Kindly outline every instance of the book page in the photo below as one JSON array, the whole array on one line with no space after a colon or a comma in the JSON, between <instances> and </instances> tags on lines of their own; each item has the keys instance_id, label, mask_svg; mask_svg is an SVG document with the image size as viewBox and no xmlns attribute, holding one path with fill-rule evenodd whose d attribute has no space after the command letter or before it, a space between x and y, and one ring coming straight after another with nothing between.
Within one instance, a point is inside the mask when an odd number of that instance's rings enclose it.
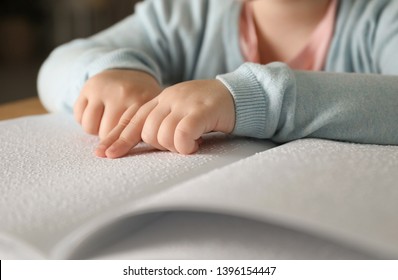
<instances>
[{"instance_id":1,"label":"book page","mask_svg":"<svg viewBox=\"0 0 398 280\"><path fill-rule=\"evenodd\" d=\"M150 199L141 207L145 209L160 209L201 211L211 213L220 213L253 219L308 233L363 252L374 258L398 258L398 146L365 145L313 139L304 139L295 141L255 155L220 169L210 172Z\"/></svg>"},{"instance_id":2,"label":"book page","mask_svg":"<svg viewBox=\"0 0 398 280\"><path fill-rule=\"evenodd\" d=\"M131 206L144 204L149 197L158 195L180 183L264 150L274 147L270 142L228 137L221 134L214 134L207 136L198 154L185 156L168 152L156 151L142 143L133 149L129 155L123 158L114 160L95 158L93 151L98 141L97 137L86 135L70 115L50 114L36 117L29 117L0 122L0 219L0 234L29 245L47 257L63 258L71 254L76 247L98 229L125 215L133 215L135 210ZM157 216L146 215L138 225ZM120 207L127 211L117 211ZM138 207L136 215L140 214Z\"/></svg>"},{"instance_id":3,"label":"book page","mask_svg":"<svg viewBox=\"0 0 398 280\"><path fill-rule=\"evenodd\" d=\"M273 222L269 223L262 221L239 217L235 215L221 215L213 213L175 211L177 212L169 212L146 226L134 231L129 232L115 242L83 257L88 258L111 260L117 259L132 260L165 260L187 259L196 260L272 260L353 260L372 259L372 255L367 254L318 235L309 234L301 230L295 230L290 227L279 226Z\"/></svg>"}]
</instances>

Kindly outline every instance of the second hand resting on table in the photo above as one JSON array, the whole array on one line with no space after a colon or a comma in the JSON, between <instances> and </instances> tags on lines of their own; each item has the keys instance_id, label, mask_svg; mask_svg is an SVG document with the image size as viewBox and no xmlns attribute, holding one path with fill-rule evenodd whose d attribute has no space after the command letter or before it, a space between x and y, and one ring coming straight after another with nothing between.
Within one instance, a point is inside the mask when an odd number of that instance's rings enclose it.
<instances>
[{"instance_id":1,"label":"second hand resting on table","mask_svg":"<svg viewBox=\"0 0 398 280\"><path fill-rule=\"evenodd\" d=\"M233 99L228 89L219 80L199 80L180 83L169 87L160 92L156 85L156 81L149 75L141 72L136 80L142 79L138 86L128 85L133 82L128 81L126 75L138 73L134 71L124 70L112 70L94 77L88 81L75 105L75 117L87 132L100 135L101 141L95 152L98 157L118 158L125 155L142 140L148 144L160 150L167 150L184 154L191 154L198 150L198 142L203 134L213 131L228 133L232 132L235 124L235 112ZM112 90L119 91L122 98L118 99ZM108 133L109 127L115 127ZM150 84L144 84L152 79ZM129 106L126 111L126 102Z\"/></svg>"}]
</instances>

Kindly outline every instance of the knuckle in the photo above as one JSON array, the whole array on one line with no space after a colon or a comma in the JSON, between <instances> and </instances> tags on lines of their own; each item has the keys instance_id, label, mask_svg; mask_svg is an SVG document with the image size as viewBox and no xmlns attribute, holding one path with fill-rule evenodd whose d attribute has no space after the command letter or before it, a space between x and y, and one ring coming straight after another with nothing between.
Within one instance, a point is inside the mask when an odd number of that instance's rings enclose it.
<instances>
[{"instance_id":1,"label":"knuckle","mask_svg":"<svg viewBox=\"0 0 398 280\"><path fill-rule=\"evenodd\" d=\"M180 96L181 89L178 85L174 85L164 89L160 95L159 96L159 102L161 103L167 101L171 98L175 99L176 97Z\"/></svg>"},{"instance_id":2,"label":"knuckle","mask_svg":"<svg viewBox=\"0 0 398 280\"><path fill-rule=\"evenodd\" d=\"M128 100L130 97L132 91L131 90L128 86L122 83L120 84L118 84L116 90L114 91L117 96L118 99L122 101Z\"/></svg>"},{"instance_id":3,"label":"knuckle","mask_svg":"<svg viewBox=\"0 0 398 280\"><path fill-rule=\"evenodd\" d=\"M119 125L123 127L126 127L130 124L131 120L127 118L123 118L123 116L119 121Z\"/></svg>"},{"instance_id":4,"label":"knuckle","mask_svg":"<svg viewBox=\"0 0 398 280\"><path fill-rule=\"evenodd\" d=\"M88 79L83 86L80 92L80 95L84 97L91 98L89 97L95 94L93 93L96 93L98 88L100 88L101 87L97 84L99 83L97 78L95 77L91 77L93 78Z\"/></svg>"},{"instance_id":5,"label":"knuckle","mask_svg":"<svg viewBox=\"0 0 398 280\"><path fill-rule=\"evenodd\" d=\"M130 145L132 144L132 139L129 139L131 138L125 135L120 135L119 139L117 140L119 141L123 143L123 144Z\"/></svg>"}]
</instances>

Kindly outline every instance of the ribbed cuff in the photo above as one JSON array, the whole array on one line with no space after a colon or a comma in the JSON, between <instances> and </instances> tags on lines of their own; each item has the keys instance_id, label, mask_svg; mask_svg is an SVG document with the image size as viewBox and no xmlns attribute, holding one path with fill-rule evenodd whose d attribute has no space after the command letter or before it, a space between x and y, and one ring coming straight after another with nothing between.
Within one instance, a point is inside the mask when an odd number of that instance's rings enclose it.
<instances>
[{"instance_id":1,"label":"ribbed cuff","mask_svg":"<svg viewBox=\"0 0 398 280\"><path fill-rule=\"evenodd\" d=\"M265 130L266 111L267 106L264 94L264 90L254 74L253 74L249 68L243 65L235 71L231 73L220 75L216 77L219 80L228 88L232 95L235 103L236 120L235 127L232 134L236 135L260 138L265 138L264 132Z\"/></svg>"}]
</instances>

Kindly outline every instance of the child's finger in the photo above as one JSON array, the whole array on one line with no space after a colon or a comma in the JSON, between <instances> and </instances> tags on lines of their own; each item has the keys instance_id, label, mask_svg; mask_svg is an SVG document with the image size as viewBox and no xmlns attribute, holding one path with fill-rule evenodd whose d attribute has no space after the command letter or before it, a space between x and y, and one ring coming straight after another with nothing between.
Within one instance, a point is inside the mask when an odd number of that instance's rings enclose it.
<instances>
[{"instance_id":1,"label":"child's finger","mask_svg":"<svg viewBox=\"0 0 398 280\"><path fill-rule=\"evenodd\" d=\"M170 151L177 152L175 148L174 141L174 133L179 122L180 122L181 118L182 117L176 116L177 115L171 113L165 118L159 128L158 134L157 137L159 144L164 147Z\"/></svg>"},{"instance_id":2,"label":"child's finger","mask_svg":"<svg viewBox=\"0 0 398 280\"><path fill-rule=\"evenodd\" d=\"M110 133L102 140L95 150L95 153L97 157L106 157L106 150L118 139L125 128L124 126L118 125L113 129L112 129Z\"/></svg>"},{"instance_id":3,"label":"child's finger","mask_svg":"<svg viewBox=\"0 0 398 280\"><path fill-rule=\"evenodd\" d=\"M88 100L84 97L81 94L74 105L74 117L76 121L80 124L82 123L82 117L86 107L87 107L88 103Z\"/></svg>"},{"instance_id":4,"label":"child's finger","mask_svg":"<svg viewBox=\"0 0 398 280\"><path fill-rule=\"evenodd\" d=\"M101 122L99 131L99 135L100 139L103 139L116 127L120 120L123 114L127 109L128 108L121 108L116 106L110 107L112 106L106 106L104 112Z\"/></svg>"},{"instance_id":5,"label":"child's finger","mask_svg":"<svg viewBox=\"0 0 398 280\"><path fill-rule=\"evenodd\" d=\"M157 149L161 150L165 150L165 146L164 148L158 141L158 133L160 125L170 112L170 108L166 106L160 106L158 105L150 112L145 121L141 134L142 141L152 146Z\"/></svg>"},{"instance_id":6,"label":"child's finger","mask_svg":"<svg viewBox=\"0 0 398 280\"><path fill-rule=\"evenodd\" d=\"M87 133L97 135L99 130L100 124L104 110L104 106L102 103L98 102L89 102L87 106L84 111L82 118L82 122L81 123L83 128Z\"/></svg>"},{"instance_id":7,"label":"child's finger","mask_svg":"<svg viewBox=\"0 0 398 280\"><path fill-rule=\"evenodd\" d=\"M174 144L177 151L182 154L191 154L197 151L199 147L198 141L203 134L207 132L206 129L206 122L203 115L199 114L192 114L183 118L178 124L175 131L174 138Z\"/></svg>"},{"instance_id":8,"label":"child's finger","mask_svg":"<svg viewBox=\"0 0 398 280\"><path fill-rule=\"evenodd\" d=\"M105 153L108 158L117 158L123 156L128 153L130 149L138 144L141 140L141 133L146 119L150 112L156 107L157 103L157 99L154 99L144 105L140 108L121 133L118 139L107 149Z\"/></svg>"},{"instance_id":9,"label":"child's finger","mask_svg":"<svg viewBox=\"0 0 398 280\"><path fill-rule=\"evenodd\" d=\"M116 141L117 141L123 131L127 126L138 110L140 106L130 106L122 115L120 118L118 123L110 132L105 138L101 140L95 151L95 154L99 157L106 157L106 150Z\"/></svg>"}]
</instances>

